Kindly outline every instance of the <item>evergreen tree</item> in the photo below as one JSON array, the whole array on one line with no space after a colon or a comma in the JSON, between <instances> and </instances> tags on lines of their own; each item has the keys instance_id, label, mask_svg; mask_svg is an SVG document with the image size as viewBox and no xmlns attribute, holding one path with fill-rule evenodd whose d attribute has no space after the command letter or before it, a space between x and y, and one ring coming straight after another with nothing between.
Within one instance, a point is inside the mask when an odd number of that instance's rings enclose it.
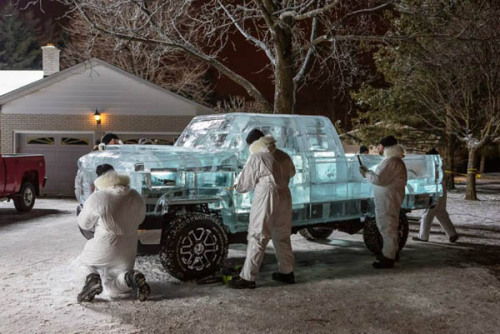
<instances>
[{"instance_id":1,"label":"evergreen tree","mask_svg":"<svg viewBox=\"0 0 500 334\"><path fill-rule=\"evenodd\" d=\"M367 85L354 95L358 103L367 110L357 119L362 124L368 124L368 129L377 122L384 127L389 124L416 128L429 138L433 135L442 139L446 153L445 166L447 170L453 171L453 152L461 143L468 151L466 199L473 200L477 199L475 188L476 167L476 155L487 145L492 142L500 141L500 112L498 105L500 94L500 24L498 20L500 9L498 2L491 0L469 0L465 1L433 0L405 0L407 4L407 12L411 14L398 16L394 21L394 35L415 36L396 45L389 45L380 49L376 56L378 70L384 75L388 87L378 88ZM422 8L436 12L439 15L418 15Z\"/></svg>"},{"instance_id":2,"label":"evergreen tree","mask_svg":"<svg viewBox=\"0 0 500 334\"><path fill-rule=\"evenodd\" d=\"M40 23L38 19L35 19L31 13L21 16L15 6L9 2L0 12L0 70L20 70L41 69L41 50L36 38Z\"/></svg>"}]
</instances>

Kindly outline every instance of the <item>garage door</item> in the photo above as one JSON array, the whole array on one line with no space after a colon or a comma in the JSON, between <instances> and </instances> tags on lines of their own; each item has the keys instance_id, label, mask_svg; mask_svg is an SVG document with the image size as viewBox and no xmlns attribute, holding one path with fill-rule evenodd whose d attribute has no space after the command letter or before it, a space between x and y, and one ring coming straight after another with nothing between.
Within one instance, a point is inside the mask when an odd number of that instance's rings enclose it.
<instances>
[{"instance_id":1,"label":"garage door","mask_svg":"<svg viewBox=\"0 0 500 334\"><path fill-rule=\"evenodd\" d=\"M77 161L79 157L92 151L94 139L93 133L22 133L17 135L17 152L22 153L29 153L44 154L46 163L46 175L48 179L45 188L41 190L43 195L56 196L74 196L74 181L77 170Z\"/></svg>"},{"instance_id":2,"label":"garage door","mask_svg":"<svg viewBox=\"0 0 500 334\"><path fill-rule=\"evenodd\" d=\"M144 144L167 145L173 145L175 141L180 135L180 133L176 134L129 134L121 133L118 135L120 139L124 144Z\"/></svg>"}]
</instances>

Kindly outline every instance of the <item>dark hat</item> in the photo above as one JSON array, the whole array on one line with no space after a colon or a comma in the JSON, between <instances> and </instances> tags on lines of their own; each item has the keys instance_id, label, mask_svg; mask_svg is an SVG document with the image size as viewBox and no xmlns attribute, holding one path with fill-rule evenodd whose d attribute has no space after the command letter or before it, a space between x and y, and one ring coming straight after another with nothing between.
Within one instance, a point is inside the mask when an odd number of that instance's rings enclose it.
<instances>
[{"instance_id":1,"label":"dark hat","mask_svg":"<svg viewBox=\"0 0 500 334\"><path fill-rule=\"evenodd\" d=\"M109 171L113 171L114 169L112 165L106 164L102 164L97 166L96 171L97 176L100 176L108 172Z\"/></svg>"},{"instance_id":2,"label":"dark hat","mask_svg":"<svg viewBox=\"0 0 500 334\"><path fill-rule=\"evenodd\" d=\"M380 144L385 147L389 147L392 146L397 145L397 141L395 137L391 135L386 137L385 137L380 140Z\"/></svg>"},{"instance_id":3,"label":"dark hat","mask_svg":"<svg viewBox=\"0 0 500 334\"><path fill-rule=\"evenodd\" d=\"M119 137L115 134L111 133L107 133L102 137L101 142L107 145L114 139L119 140Z\"/></svg>"},{"instance_id":4,"label":"dark hat","mask_svg":"<svg viewBox=\"0 0 500 334\"><path fill-rule=\"evenodd\" d=\"M431 149L425 153L428 155L439 155L439 152L434 148Z\"/></svg>"},{"instance_id":5,"label":"dark hat","mask_svg":"<svg viewBox=\"0 0 500 334\"><path fill-rule=\"evenodd\" d=\"M263 132L257 129L254 129L250 131L246 138L246 141L248 145L250 145L255 141L265 136Z\"/></svg>"}]
</instances>

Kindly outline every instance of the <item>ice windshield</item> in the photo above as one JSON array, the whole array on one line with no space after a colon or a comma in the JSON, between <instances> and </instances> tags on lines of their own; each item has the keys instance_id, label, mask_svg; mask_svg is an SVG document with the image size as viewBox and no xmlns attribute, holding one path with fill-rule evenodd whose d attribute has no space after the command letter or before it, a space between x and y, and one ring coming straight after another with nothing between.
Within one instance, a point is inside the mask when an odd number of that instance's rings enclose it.
<instances>
[{"instance_id":1,"label":"ice windshield","mask_svg":"<svg viewBox=\"0 0 500 334\"><path fill-rule=\"evenodd\" d=\"M195 120L188 125L176 142L174 146L179 146L192 148L213 150L228 149L237 149L240 145L240 135L235 131L231 131L230 120L227 118L215 118Z\"/></svg>"}]
</instances>

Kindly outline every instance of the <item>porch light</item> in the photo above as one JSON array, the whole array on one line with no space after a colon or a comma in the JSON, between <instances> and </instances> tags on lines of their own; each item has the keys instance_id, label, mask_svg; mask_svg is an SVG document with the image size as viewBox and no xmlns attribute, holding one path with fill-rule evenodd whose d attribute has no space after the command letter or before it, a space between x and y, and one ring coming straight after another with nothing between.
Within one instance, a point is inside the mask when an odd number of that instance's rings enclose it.
<instances>
[{"instance_id":1,"label":"porch light","mask_svg":"<svg viewBox=\"0 0 500 334\"><path fill-rule=\"evenodd\" d=\"M94 118L96 122L97 125L100 125L101 123L101 115L97 109L96 110L94 114Z\"/></svg>"}]
</instances>

